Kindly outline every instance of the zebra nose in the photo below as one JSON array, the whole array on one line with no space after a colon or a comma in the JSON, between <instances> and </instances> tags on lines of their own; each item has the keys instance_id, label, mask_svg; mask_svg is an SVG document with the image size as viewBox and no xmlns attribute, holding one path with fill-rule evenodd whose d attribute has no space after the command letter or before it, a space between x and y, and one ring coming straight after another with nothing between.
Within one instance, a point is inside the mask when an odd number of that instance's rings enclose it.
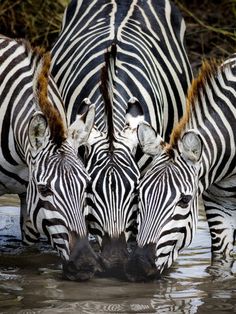
<instances>
[{"instance_id":1,"label":"zebra nose","mask_svg":"<svg viewBox=\"0 0 236 314\"><path fill-rule=\"evenodd\" d=\"M122 234L117 238L112 238L107 235L106 234L103 238L102 245L101 256L106 274L109 275L109 271L113 277L114 274L117 278L118 277L122 276L122 272L124 275L124 267L128 260L128 253L126 240L124 234Z\"/></svg>"},{"instance_id":2,"label":"zebra nose","mask_svg":"<svg viewBox=\"0 0 236 314\"><path fill-rule=\"evenodd\" d=\"M69 258L69 260L63 263L63 273L66 279L80 281L84 281L88 280L92 278L96 271L101 271L100 260L99 256L95 253L91 247L87 238L77 240L76 244L73 249Z\"/></svg>"},{"instance_id":3,"label":"zebra nose","mask_svg":"<svg viewBox=\"0 0 236 314\"><path fill-rule=\"evenodd\" d=\"M135 282L142 282L156 279L160 278L160 274L156 267L155 262L155 249L156 245L154 243L150 243L142 247L137 246L131 255L126 266L125 272L128 279L129 280Z\"/></svg>"}]
</instances>

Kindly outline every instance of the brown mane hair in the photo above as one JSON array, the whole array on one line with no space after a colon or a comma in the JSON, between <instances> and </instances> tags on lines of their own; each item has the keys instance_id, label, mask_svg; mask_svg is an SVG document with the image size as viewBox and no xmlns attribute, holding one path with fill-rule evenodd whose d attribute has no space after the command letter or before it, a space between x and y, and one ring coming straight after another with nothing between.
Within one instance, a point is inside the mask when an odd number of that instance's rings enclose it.
<instances>
[{"instance_id":1,"label":"brown mane hair","mask_svg":"<svg viewBox=\"0 0 236 314\"><path fill-rule=\"evenodd\" d=\"M42 62L42 66L39 74L37 78L37 91L38 101L40 108L42 112L45 116L50 130L52 140L58 145L56 146L61 146L62 142L66 139L67 131L59 112L50 102L48 98L48 89L50 70L51 58L50 53L43 54ZM37 52L41 54L44 52L42 50L36 49L36 53Z\"/></svg>"},{"instance_id":2,"label":"brown mane hair","mask_svg":"<svg viewBox=\"0 0 236 314\"><path fill-rule=\"evenodd\" d=\"M35 67L34 72L36 75L36 90L38 102L40 109L44 115L47 120L48 125L50 130L52 140L54 141L57 146L61 146L62 142L66 139L67 135L67 129L59 112L56 107L51 104L48 98L48 88L50 72L51 58L50 53L46 53L44 48L37 47L33 48L28 40L19 38L21 39L14 39L17 43L24 46L27 55L34 61ZM5 39L13 40L9 38ZM39 70L39 73L36 72Z\"/></svg>"},{"instance_id":3,"label":"brown mane hair","mask_svg":"<svg viewBox=\"0 0 236 314\"><path fill-rule=\"evenodd\" d=\"M200 95L206 84L211 78L217 74L218 68L221 63L222 63L221 60L212 59L208 61L204 60L197 76L196 79L193 80L191 85L188 90L186 101L186 110L183 116L177 124L172 131L170 138L170 144L173 148L177 145L177 141L181 138L181 134L189 120L191 111L192 111L196 100Z\"/></svg>"}]
</instances>

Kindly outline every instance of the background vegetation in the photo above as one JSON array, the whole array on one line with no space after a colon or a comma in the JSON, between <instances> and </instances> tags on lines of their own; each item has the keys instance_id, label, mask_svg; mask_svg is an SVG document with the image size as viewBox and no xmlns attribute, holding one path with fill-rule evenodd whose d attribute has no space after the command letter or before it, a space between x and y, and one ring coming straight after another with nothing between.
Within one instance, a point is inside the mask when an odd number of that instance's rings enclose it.
<instances>
[{"instance_id":1,"label":"background vegetation","mask_svg":"<svg viewBox=\"0 0 236 314\"><path fill-rule=\"evenodd\" d=\"M203 1L195 0L190 1L188 0L174 0L174 1L184 16L187 27L186 32L186 43L190 60L194 70L196 71L199 67L203 58L224 58L235 52L236 54L236 0L201 0Z\"/></svg>"},{"instance_id":2,"label":"background vegetation","mask_svg":"<svg viewBox=\"0 0 236 314\"><path fill-rule=\"evenodd\" d=\"M190 60L195 72L201 64L202 58L211 57L225 57L236 51L236 0L191 0L173 0L180 9L185 19L187 25L186 38L186 43ZM21 37L28 38L33 45L38 45L43 46L47 49L50 49L58 34L60 27L64 10L69 0L0 0L0 33L12 37Z\"/></svg>"},{"instance_id":3,"label":"background vegetation","mask_svg":"<svg viewBox=\"0 0 236 314\"><path fill-rule=\"evenodd\" d=\"M27 38L34 46L38 45L50 49L57 36L60 29L64 10L69 0L0 0L0 33L13 38Z\"/></svg>"}]
</instances>

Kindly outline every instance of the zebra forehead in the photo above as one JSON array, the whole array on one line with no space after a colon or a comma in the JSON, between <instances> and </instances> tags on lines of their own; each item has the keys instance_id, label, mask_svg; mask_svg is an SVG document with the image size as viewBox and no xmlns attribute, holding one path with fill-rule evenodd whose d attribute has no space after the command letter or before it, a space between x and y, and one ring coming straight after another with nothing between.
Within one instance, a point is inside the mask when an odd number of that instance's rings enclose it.
<instances>
[{"instance_id":1,"label":"zebra forehead","mask_svg":"<svg viewBox=\"0 0 236 314\"><path fill-rule=\"evenodd\" d=\"M154 187L159 188L166 189L170 187L175 187L181 190L181 188L189 186L190 187L192 183L192 172L182 167L182 163L175 161L171 158L165 161L161 160L161 161L156 163L145 175L142 179L140 183L140 187L144 189L150 189L150 192Z\"/></svg>"},{"instance_id":2,"label":"zebra forehead","mask_svg":"<svg viewBox=\"0 0 236 314\"><path fill-rule=\"evenodd\" d=\"M93 172L88 171L93 183L93 187L98 191L102 193L102 194L106 192L106 189L112 189L123 191L126 193L131 189L131 190L137 186L139 179L140 175L138 171L137 172L132 169L125 169L125 167L114 163L107 163L104 167L93 169Z\"/></svg>"},{"instance_id":3,"label":"zebra forehead","mask_svg":"<svg viewBox=\"0 0 236 314\"><path fill-rule=\"evenodd\" d=\"M52 154L48 154L48 155L45 159L41 159L42 168L43 167L47 166L47 169L51 172L56 169L60 168L62 172L62 174L65 169L67 171L64 173L78 173L80 176L84 174L87 176L87 173L83 164L81 160L69 150L64 149L63 145L62 147L61 147L55 151L56 150L53 150Z\"/></svg>"},{"instance_id":4,"label":"zebra forehead","mask_svg":"<svg viewBox=\"0 0 236 314\"><path fill-rule=\"evenodd\" d=\"M117 180L128 181L133 180L137 180L135 179L139 178L139 171L134 171L137 169L128 168L124 165L122 163L117 163L111 162L107 164L106 169L104 169L104 171L108 177L117 178Z\"/></svg>"}]
</instances>

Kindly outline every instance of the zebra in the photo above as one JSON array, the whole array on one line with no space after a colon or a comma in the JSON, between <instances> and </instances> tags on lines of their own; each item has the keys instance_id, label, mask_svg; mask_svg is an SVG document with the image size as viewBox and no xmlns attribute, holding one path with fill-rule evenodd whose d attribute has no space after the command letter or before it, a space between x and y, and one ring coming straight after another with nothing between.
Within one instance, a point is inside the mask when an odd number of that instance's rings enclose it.
<instances>
[{"instance_id":1,"label":"zebra","mask_svg":"<svg viewBox=\"0 0 236 314\"><path fill-rule=\"evenodd\" d=\"M216 59L204 62L197 78L193 81L187 97L186 111L183 117L173 130L168 144L149 124L144 122L139 125L138 136L143 150L154 156L153 163L140 182L139 222L137 240L138 246L131 256L127 266L127 275L130 280L146 280L160 275L164 269L169 268L176 259L180 251L191 243L197 227L198 215L198 197L202 196L211 236L212 258L230 259L233 253L236 231L236 137L235 129L236 121L236 53L221 64ZM148 145L144 142L146 137L150 138Z\"/></svg>"},{"instance_id":2,"label":"zebra","mask_svg":"<svg viewBox=\"0 0 236 314\"><path fill-rule=\"evenodd\" d=\"M61 32L52 49L52 74L58 86L65 104L68 119L69 123L73 123L79 109L81 100L88 97L96 106L95 125L90 135L84 157L87 170L92 179L88 186L87 211L90 232L97 237L101 247L101 252L106 268L112 267L118 264L124 264L127 259L127 243L134 236L136 223L138 186L140 174L147 166L150 158L143 155L138 146L137 129L138 124L144 120L151 124L167 141L173 126L183 114L187 90L193 76L184 45L185 23L178 9L167 0L152 1L132 0L125 1L105 0L88 0L80 1L72 0L66 10L64 15Z\"/></svg>"},{"instance_id":3,"label":"zebra","mask_svg":"<svg viewBox=\"0 0 236 314\"><path fill-rule=\"evenodd\" d=\"M45 235L51 244L58 252L62 258L64 273L68 279L88 280L99 267L99 259L90 246L87 239L87 230L83 210L83 205L86 185L90 179L82 162L77 155L78 146L82 145L86 142L94 122L95 112L94 105L89 104L89 100L85 99L82 106L84 113L79 115L73 124L68 127L63 104L58 90L49 72L50 64L50 53L45 54L39 49L33 49L26 40L1 37L0 42L0 133L1 137L0 154L0 194L18 194L21 201L21 214L22 236L24 243L36 242L40 235Z\"/></svg>"}]
</instances>

